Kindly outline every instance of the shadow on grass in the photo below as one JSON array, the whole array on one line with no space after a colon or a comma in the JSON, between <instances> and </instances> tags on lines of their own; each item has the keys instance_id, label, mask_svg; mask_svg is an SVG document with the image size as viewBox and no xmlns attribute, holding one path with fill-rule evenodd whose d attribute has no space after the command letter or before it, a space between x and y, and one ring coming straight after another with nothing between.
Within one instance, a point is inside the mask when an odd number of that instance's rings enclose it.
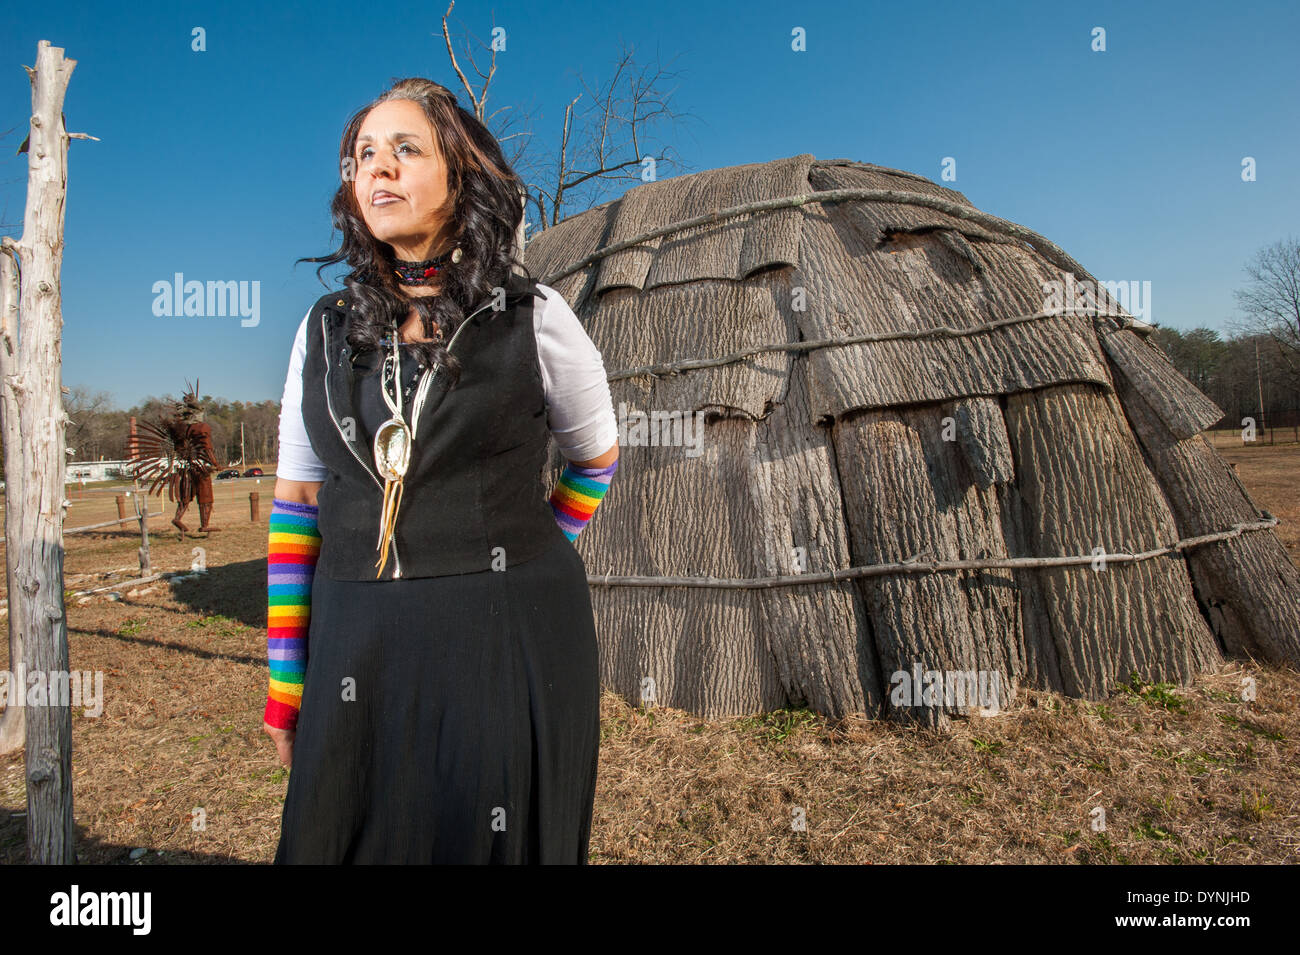
<instances>
[{"instance_id":1,"label":"shadow on grass","mask_svg":"<svg viewBox=\"0 0 1300 955\"><path fill-rule=\"evenodd\" d=\"M189 611L206 616L218 615L249 627L265 629L267 624L267 559L263 558L211 567L206 572L193 578L174 581L171 585L174 599Z\"/></svg>"},{"instance_id":2,"label":"shadow on grass","mask_svg":"<svg viewBox=\"0 0 1300 955\"><path fill-rule=\"evenodd\" d=\"M247 860L226 854L168 850L161 854L151 848L137 860L131 860L131 852L139 846L125 846L88 836L83 826L74 824L76 862L85 865L228 865L249 864ZM27 817L25 811L0 810L0 863L7 865L22 865L27 863L26 840Z\"/></svg>"}]
</instances>

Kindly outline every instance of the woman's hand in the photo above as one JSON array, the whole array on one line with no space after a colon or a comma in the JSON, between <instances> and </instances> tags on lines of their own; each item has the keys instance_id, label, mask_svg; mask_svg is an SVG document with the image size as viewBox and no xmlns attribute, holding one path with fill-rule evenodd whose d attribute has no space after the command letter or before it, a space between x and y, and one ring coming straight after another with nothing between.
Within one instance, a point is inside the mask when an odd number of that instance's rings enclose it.
<instances>
[{"instance_id":1,"label":"woman's hand","mask_svg":"<svg viewBox=\"0 0 1300 955\"><path fill-rule=\"evenodd\" d=\"M284 766L291 767L292 755L292 749L296 731L274 727L264 722L264 730L272 739L275 743L280 760Z\"/></svg>"}]
</instances>

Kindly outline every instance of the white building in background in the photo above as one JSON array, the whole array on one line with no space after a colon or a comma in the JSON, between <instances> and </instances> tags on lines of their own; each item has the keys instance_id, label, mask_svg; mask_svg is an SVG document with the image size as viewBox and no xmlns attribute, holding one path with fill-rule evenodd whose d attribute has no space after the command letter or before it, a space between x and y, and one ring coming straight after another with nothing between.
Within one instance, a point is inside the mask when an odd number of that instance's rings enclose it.
<instances>
[{"instance_id":1,"label":"white building in background","mask_svg":"<svg viewBox=\"0 0 1300 955\"><path fill-rule=\"evenodd\" d=\"M96 461L71 462L66 465L65 482L71 484L86 483L118 479L130 479L129 462L125 460L100 460Z\"/></svg>"},{"instance_id":2,"label":"white building in background","mask_svg":"<svg viewBox=\"0 0 1300 955\"><path fill-rule=\"evenodd\" d=\"M65 483L73 485L87 484L117 479L130 479L129 462L124 460L101 460L97 461L71 462L65 466ZM4 482L0 475L0 489L4 489Z\"/></svg>"}]
</instances>

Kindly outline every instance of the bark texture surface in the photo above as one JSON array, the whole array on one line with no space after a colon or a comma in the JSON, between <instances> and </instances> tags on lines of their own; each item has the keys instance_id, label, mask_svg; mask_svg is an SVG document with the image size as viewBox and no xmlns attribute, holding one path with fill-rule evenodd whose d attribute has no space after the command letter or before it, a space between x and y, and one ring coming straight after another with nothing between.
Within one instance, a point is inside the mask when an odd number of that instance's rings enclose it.
<instances>
[{"instance_id":1,"label":"bark texture surface","mask_svg":"<svg viewBox=\"0 0 1300 955\"><path fill-rule=\"evenodd\" d=\"M972 702L901 694L899 675L934 671L991 675L1002 707L1025 685L1095 700L1132 675L1184 684L1229 652L1300 666L1300 578L1274 534L1266 529L1140 561L882 574L806 584L787 579L759 587L604 586L603 576L777 578L891 562L1139 553L1262 518L1248 494L1199 432L1222 415L1102 292L1106 314L1048 313L1045 283L1064 280L1061 269L1009 231L902 201L816 201L816 193L834 189L895 190L973 208L962 194L898 170L804 155L651 183L545 231L527 247L528 270L563 293L603 355L617 412L629 425L620 442L620 471L597 516L577 542L592 579L605 683L627 696L717 717L803 704L832 717L861 711L940 727ZM735 215L661 235L563 274L602 248L713 210L803 193L809 199L790 208ZM855 335L872 341L762 353L677 374L617 376L624 369ZM679 423L704 413L702 442L692 449ZM651 419L645 444L629 439L637 413Z\"/></svg>"}]
</instances>

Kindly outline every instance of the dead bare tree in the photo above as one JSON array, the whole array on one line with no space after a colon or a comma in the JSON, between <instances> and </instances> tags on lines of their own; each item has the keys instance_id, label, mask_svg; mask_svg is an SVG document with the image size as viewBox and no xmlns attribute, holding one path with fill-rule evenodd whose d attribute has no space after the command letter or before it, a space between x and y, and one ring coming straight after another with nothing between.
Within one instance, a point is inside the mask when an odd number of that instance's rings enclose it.
<instances>
[{"instance_id":1,"label":"dead bare tree","mask_svg":"<svg viewBox=\"0 0 1300 955\"><path fill-rule=\"evenodd\" d=\"M455 2L451 1L443 17L443 34L450 62L477 116L501 142L509 162L528 186L526 202L537 210L536 231L558 223L567 209L579 205L578 212L593 206L619 187L659 178L660 170L685 166L670 154L670 147L653 147L655 126L682 118L668 106L673 90L664 90L665 83L677 76L660 68L636 68L633 49L625 45L610 80L593 91L579 75L583 91L567 104L559 133L559 148L554 158L542 159L532 147L533 133L518 126L533 123L531 113L516 109L500 124L495 118L509 106L488 114L486 107L490 84L497 71L497 44L478 44L491 53L489 70L481 70L466 47L466 58L482 83L477 91L463 70L453 47L448 21ZM585 96L586 106L577 108Z\"/></svg>"},{"instance_id":2,"label":"dead bare tree","mask_svg":"<svg viewBox=\"0 0 1300 955\"><path fill-rule=\"evenodd\" d=\"M1273 346L1273 358L1284 370L1286 381L1282 383L1289 391L1300 391L1300 369L1295 356L1300 353L1300 241L1290 236L1258 251L1244 268L1249 281L1245 288L1234 290L1234 298L1245 318L1229 322L1229 327L1244 334L1268 336Z\"/></svg>"},{"instance_id":3,"label":"dead bare tree","mask_svg":"<svg viewBox=\"0 0 1300 955\"><path fill-rule=\"evenodd\" d=\"M22 239L0 238L0 404L5 454L6 505L5 522L11 668L24 678L10 678L8 705L0 722L0 738L8 752L25 740L28 860L34 863L61 864L75 862L71 770L71 717L67 699L68 655L63 579L63 537L66 415L61 396L61 265L67 177L67 149L70 138L95 138L66 131L61 107L76 61L64 57L64 49L39 41L35 68L26 67L33 91L29 135L19 151L29 153L26 209Z\"/></svg>"},{"instance_id":4,"label":"dead bare tree","mask_svg":"<svg viewBox=\"0 0 1300 955\"><path fill-rule=\"evenodd\" d=\"M84 386L78 386L64 390L65 398L64 405L69 417L69 425L66 438L73 453L69 455L70 460L86 461L93 460L100 454L105 439L111 437L104 432L103 426L106 421L118 416L110 416L113 409L113 396L104 390L92 392Z\"/></svg>"},{"instance_id":5,"label":"dead bare tree","mask_svg":"<svg viewBox=\"0 0 1300 955\"><path fill-rule=\"evenodd\" d=\"M488 114L487 109L490 83L496 72L497 43L488 44L478 41L478 45L490 54L489 68L486 73L479 68L469 44L469 30L465 31L466 38L463 49L463 55L481 82L481 89L476 91L463 69L454 49L448 21L455 2L451 0L442 20L443 34L451 67L457 75L469 101L476 118L494 133L512 167L521 157L531 134L525 129L516 129L531 117L525 112L510 106L504 106ZM503 113L509 113L504 118L498 119Z\"/></svg>"}]
</instances>

